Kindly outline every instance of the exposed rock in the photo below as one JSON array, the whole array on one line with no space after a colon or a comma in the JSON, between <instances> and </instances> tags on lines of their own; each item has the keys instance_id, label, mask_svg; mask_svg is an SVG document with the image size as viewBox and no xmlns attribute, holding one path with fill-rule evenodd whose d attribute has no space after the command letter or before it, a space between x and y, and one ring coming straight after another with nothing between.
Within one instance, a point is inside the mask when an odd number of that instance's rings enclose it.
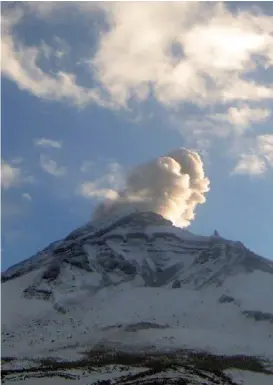
<instances>
[{"instance_id":1,"label":"exposed rock","mask_svg":"<svg viewBox=\"0 0 273 385\"><path fill-rule=\"evenodd\" d=\"M175 280L172 285L172 288L181 288L181 282L179 280Z\"/></svg>"},{"instance_id":2,"label":"exposed rock","mask_svg":"<svg viewBox=\"0 0 273 385\"><path fill-rule=\"evenodd\" d=\"M230 303L235 301L236 300L232 297L224 294L219 298L218 302L219 300L219 303Z\"/></svg>"},{"instance_id":3,"label":"exposed rock","mask_svg":"<svg viewBox=\"0 0 273 385\"><path fill-rule=\"evenodd\" d=\"M46 280L53 280L57 278L60 273L60 264L56 263L52 263L54 264L50 265L48 269L43 272L42 278Z\"/></svg>"},{"instance_id":4,"label":"exposed rock","mask_svg":"<svg viewBox=\"0 0 273 385\"><path fill-rule=\"evenodd\" d=\"M127 332L134 332L138 330L153 329L164 329L168 327L168 325L160 325L156 323L144 322L140 322L138 323L127 325L123 329Z\"/></svg>"},{"instance_id":5,"label":"exposed rock","mask_svg":"<svg viewBox=\"0 0 273 385\"><path fill-rule=\"evenodd\" d=\"M242 311L242 313L246 315L248 318L252 318L256 320L257 321L268 321L272 323L273 323L273 315L272 313L268 313L259 311Z\"/></svg>"}]
</instances>

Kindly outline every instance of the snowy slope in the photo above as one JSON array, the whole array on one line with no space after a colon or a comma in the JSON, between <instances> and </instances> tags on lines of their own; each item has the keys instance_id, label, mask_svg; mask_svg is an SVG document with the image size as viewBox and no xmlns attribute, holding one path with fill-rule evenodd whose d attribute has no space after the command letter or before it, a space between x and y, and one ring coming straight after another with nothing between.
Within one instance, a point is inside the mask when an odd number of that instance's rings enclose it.
<instances>
[{"instance_id":1,"label":"snowy slope","mask_svg":"<svg viewBox=\"0 0 273 385\"><path fill-rule=\"evenodd\" d=\"M121 217L109 218L96 223L92 222L76 230L63 240L54 243L33 257L7 270L2 277L2 356L25 360L47 357L75 360L85 351L103 346L129 351L167 351L179 349L191 349L223 355L234 355L259 356L273 361L273 262L254 254L240 243L214 236L208 237L198 236L176 227L156 213L133 213Z\"/></svg>"}]
</instances>

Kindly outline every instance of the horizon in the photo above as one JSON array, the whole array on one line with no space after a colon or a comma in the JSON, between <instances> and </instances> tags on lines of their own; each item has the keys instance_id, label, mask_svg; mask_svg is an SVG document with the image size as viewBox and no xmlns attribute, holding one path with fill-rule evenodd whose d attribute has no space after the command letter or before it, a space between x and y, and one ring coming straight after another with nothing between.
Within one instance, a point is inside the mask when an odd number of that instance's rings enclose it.
<instances>
[{"instance_id":1,"label":"horizon","mask_svg":"<svg viewBox=\"0 0 273 385\"><path fill-rule=\"evenodd\" d=\"M24 2L16 3L3 2L1 11L2 31L2 122L1 187L2 235L1 239L2 271L32 256L52 242L61 239L90 220L96 207L106 199L114 199L124 187L128 171L182 147L196 151L202 159L205 175L210 181L210 191L205 193L206 202L196 207L195 218L185 230L208 237L216 229L223 238L241 242L258 255L273 260L272 224L273 220L273 125L272 110L273 88L273 10L265 3L254 2L206 3L162 3ZM206 21L200 20L200 15L206 13Z\"/></svg>"}]
</instances>

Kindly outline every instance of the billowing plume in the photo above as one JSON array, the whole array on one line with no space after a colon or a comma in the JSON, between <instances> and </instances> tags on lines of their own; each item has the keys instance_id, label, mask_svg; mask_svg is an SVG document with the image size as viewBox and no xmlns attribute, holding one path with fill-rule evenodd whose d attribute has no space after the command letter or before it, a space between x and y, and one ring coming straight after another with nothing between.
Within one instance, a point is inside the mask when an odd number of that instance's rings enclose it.
<instances>
[{"instance_id":1,"label":"billowing plume","mask_svg":"<svg viewBox=\"0 0 273 385\"><path fill-rule=\"evenodd\" d=\"M99 205L94 213L94 220L99 219L113 212L114 213L131 208L144 212L149 211L155 212L170 220L177 226L185 227L188 226L195 216L195 209L197 205L205 202L205 198L204 193L209 191L209 180L204 176L203 164L199 155L195 152L184 148L181 148L159 158L137 167L130 172L125 183L125 189L117 194L117 198L113 200L108 200Z\"/></svg>"}]
</instances>

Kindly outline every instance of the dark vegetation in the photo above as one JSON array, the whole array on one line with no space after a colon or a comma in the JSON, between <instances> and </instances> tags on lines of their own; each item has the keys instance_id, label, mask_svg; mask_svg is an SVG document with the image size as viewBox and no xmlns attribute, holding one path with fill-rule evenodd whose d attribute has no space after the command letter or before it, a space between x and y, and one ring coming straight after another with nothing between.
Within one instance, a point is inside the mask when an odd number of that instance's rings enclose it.
<instances>
[{"instance_id":1,"label":"dark vegetation","mask_svg":"<svg viewBox=\"0 0 273 385\"><path fill-rule=\"evenodd\" d=\"M81 369L92 378L92 372L101 370L108 365L123 366L129 370L133 367L138 368L146 368L142 372L135 374L130 373L120 377L116 381L110 380L96 382L96 385L123 385L128 384L150 385L173 384L182 385L191 383L188 379L190 375L194 375L199 376L203 383L231 385L235 383L224 373L224 370L231 369L238 369L267 374L273 374L265 367L266 363L262 361L259 357L250 357L241 355L229 356L220 356L207 353L183 350L165 354L159 353L128 353L102 348L83 352L83 357L76 361L57 361L51 357L37 361L33 360L36 366L31 368L8 370L2 370L2 380L4 384L6 377L14 376L26 379L33 377L63 377L69 379L76 379L80 376L69 372L69 370ZM11 357L2 358L2 364L10 362L14 359ZM177 371L177 375L168 378L168 370ZM160 373L166 373L165 378L160 378ZM185 374L178 371L182 368Z\"/></svg>"}]
</instances>

